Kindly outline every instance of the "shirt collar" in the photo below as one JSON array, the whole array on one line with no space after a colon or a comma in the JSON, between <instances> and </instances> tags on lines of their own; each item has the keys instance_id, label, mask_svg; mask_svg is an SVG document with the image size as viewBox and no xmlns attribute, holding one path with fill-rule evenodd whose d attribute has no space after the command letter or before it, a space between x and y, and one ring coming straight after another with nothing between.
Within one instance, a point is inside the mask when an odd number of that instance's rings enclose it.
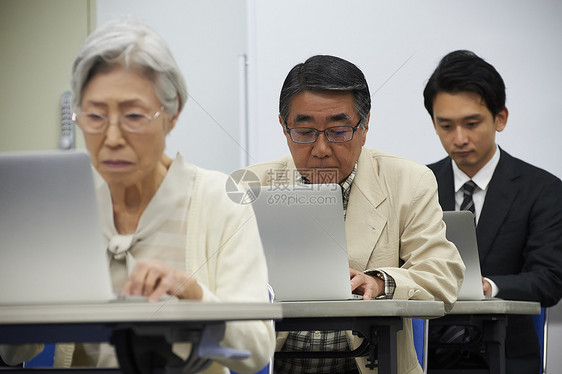
<instances>
[{"instance_id":1,"label":"shirt collar","mask_svg":"<svg viewBox=\"0 0 562 374\"><path fill-rule=\"evenodd\" d=\"M356 162L350 174L349 175L340 185L342 189L343 200L344 206L348 206L347 205L352 184L356 174L357 170L357 165L358 163Z\"/></svg>"},{"instance_id":2,"label":"shirt collar","mask_svg":"<svg viewBox=\"0 0 562 374\"><path fill-rule=\"evenodd\" d=\"M480 190L486 190L488 185L492 178L494 172L499 162L500 158L500 153L499 148L496 144L496 149L491 159L470 179L463 171L461 171L453 160L451 160L453 171L454 176L455 192L458 192L467 181L472 180Z\"/></svg>"}]
</instances>

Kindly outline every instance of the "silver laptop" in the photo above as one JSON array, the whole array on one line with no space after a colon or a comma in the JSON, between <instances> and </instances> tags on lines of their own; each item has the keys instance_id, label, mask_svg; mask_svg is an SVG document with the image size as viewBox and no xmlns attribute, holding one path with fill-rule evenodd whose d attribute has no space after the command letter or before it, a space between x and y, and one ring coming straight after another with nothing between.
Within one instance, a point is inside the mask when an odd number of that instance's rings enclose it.
<instances>
[{"instance_id":1,"label":"silver laptop","mask_svg":"<svg viewBox=\"0 0 562 374\"><path fill-rule=\"evenodd\" d=\"M446 225L446 236L448 240L455 244L466 267L464 279L458 296L458 300L482 300L486 299L483 293L480 264L477 243L474 216L470 211L445 211L443 214L443 219Z\"/></svg>"},{"instance_id":2,"label":"silver laptop","mask_svg":"<svg viewBox=\"0 0 562 374\"><path fill-rule=\"evenodd\" d=\"M0 153L0 304L29 303L90 302L106 301L113 298L105 249L99 218L90 162L88 154L77 152L27 152L23 153Z\"/></svg>"},{"instance_id":3,"label":"silver laptop","mask_svg":"<svg viewBox=\"0 0 562 374\"><path fill-rule=\"evenodd\" d=\"M276 301L346 300L360 298L360 296L352 294L351 290L343 211L341 187L336 184L329 185L261 186L256 200L252 203L256 216L268 266L269 280L274 292Z\"/></svg>"}]
</instances>

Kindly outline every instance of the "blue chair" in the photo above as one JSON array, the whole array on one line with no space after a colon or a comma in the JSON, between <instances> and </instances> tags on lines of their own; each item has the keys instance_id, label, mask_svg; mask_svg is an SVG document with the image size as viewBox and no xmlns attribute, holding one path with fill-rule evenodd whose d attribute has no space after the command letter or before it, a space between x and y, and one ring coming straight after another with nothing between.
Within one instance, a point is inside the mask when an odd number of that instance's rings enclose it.
<instances>
[{"instance_id":1,"label":"blue chair","mask_svg":"<svg viewBox=\"0 0 562 374\"><path fill-rule=\"evenodd\" d=\"M425 324L426 320L422 319L412 318L412 324L414 344L418 360L423 369L424 363L425 352L424 352L426 344L425 343Z\"/></svg>"},{"instance_id":2,"label":"blue chair","mask_svg":"<svg viewBox=\"0 0 562 374\"><path fill-rule=\"evenodd\" d=\"M540 348L542 354L541 361L541 369L539 374L542 374L546 372L545 366L546 362L546 351L545 344L547 336L547 313L546 308L542 307L540 315L534 315L533 317L537 334L539 340Z\"/></svg>"},{"instance_id":3,"label":"blue chair","mask_svg":"<svg viewBox=\"0 0 562 374\"><path fill-rule=\"evenodd\" d=\"M418 360L422 369L424 373L427 373L427 368L428 364L427 360L428 350L429 328L429 319L424 319L412 318L412 324L414 345Z\"/></svg>"},{"instance_id":4,"label":"blue chair","mask_svg":"<svg viewBox=\"0 0 562 374\"><path fill-rule=\"evenodd\" d=\"M267 364L263 369L256 373L257 374L269 374L270 372L270 364ZM232 374L237 374L236 372L232 371L229 372Z\"/></svg>"},{"instance_id":5,"label":"blue chair","mask_svg":"<svg viewBox=\"0 0 562 374\"><path fill-rule=\"evenodd\" d=\"M54 363L55 344L45 344L44 350L39 354L29 361L24 362L24 368L49 368L53 367Z\"/></svg>"}]
</instances>

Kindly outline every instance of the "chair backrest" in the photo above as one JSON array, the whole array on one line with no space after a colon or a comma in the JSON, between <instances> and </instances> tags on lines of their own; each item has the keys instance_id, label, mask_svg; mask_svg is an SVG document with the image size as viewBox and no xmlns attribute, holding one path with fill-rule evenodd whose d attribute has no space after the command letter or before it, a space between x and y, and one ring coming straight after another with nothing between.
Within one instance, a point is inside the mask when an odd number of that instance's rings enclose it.
<instances>
[{"instance_id":1,"label":"chair backrest","mask_svg":"<svg viewBox=\"0 0 562 374\"><path fill-rule=\"evenodd\" d=\"M23 366L26 368L49 368L53 367L54 363L55 344L44 344L44 348L42 352L29 361L24 362Z\"/></svg>"},{"instance_id":2,"label":"chair backrest","mask_svg":"<svg viewBox=\"0 0 562 374\"><path fill-rule=\"evenodd\" d=\"M426 327L426 320L422 319L414 318L412 320L412 325L414 345L419 363L424 369L424 363L426 343L426 333L425 335Z\"/></svg>"},{"instance_id":3,"label":"chair backrest","mask_svg":"<svg viewBox=\"0 0 562 374\"><path fill-rule=\"evenodd\" d=\"M540 374L547 373L545 368L546 364L546 356L547 350L545 349L545 345L547 337L548 328L547 327L547 313L546 308L542 307L540 315L534 315L533 317L536 330L539 341L541 353L542 353Z\"/></svg>"}]
</instances>

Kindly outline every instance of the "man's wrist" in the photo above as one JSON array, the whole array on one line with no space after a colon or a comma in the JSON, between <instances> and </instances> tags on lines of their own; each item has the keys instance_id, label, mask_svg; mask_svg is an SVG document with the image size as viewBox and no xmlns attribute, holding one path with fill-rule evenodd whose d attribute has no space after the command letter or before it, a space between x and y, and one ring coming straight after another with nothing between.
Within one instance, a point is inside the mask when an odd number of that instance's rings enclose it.
<instances>
[{"instance_id":1,"label":"man's wrist","mask_svg":"<svg viewBox=\"0 0 562 374\"><path fill-rule=\"evenodd\" d=\"M484 278L491 286L491 296L494 297L499 293L499 288L490 278L484 277Z\"/></svg>"},{"instance_id":2,"label":"man's wrist","mask_svg":"<svg viewBox=\"0 0 562 374\"><path fill-rule=\"evenodd\" d=\"M383 280L384 284L383 291L381 295L377 296L377 298L384 299L391 299L393 296L395 288L395 282L393 278L385 272L381 270L376 269L371 271L365 272L365 274L375 277L379 279Z\"/></svg>"}]
</instances>

